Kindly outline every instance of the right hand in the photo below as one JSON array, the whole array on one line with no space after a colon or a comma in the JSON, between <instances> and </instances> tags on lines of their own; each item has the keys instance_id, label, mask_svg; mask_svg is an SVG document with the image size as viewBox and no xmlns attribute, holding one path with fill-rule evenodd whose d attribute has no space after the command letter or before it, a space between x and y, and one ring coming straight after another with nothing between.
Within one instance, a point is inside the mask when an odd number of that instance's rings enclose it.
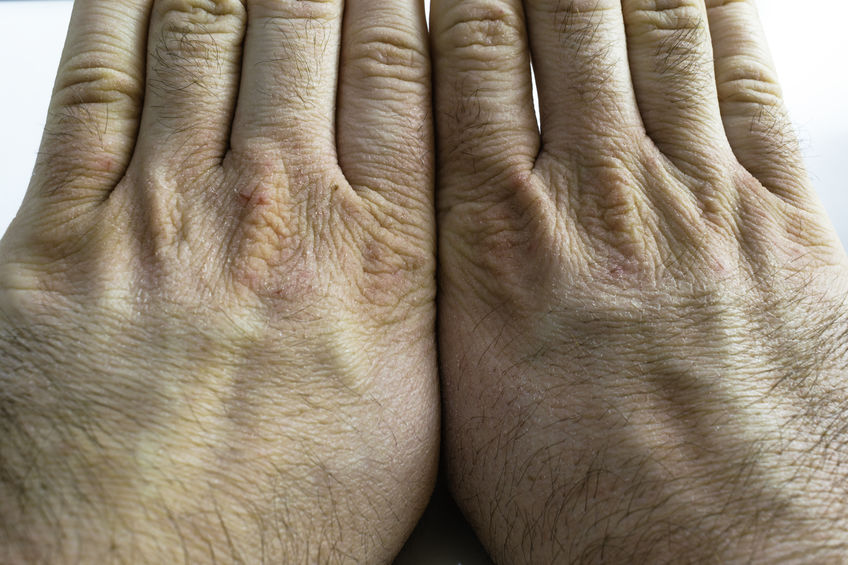
<instances>
[{"instance_id":1,"label":"right hand","mask_svg":"<svg viewBox=\"0 0 848 565\"><path fill-rule=\"evenodd\" d=\"M454 495L498 563L842 562L848 547L848 306L848 261L807 179L760 33L753 2L604 0L438 0L432 14L440 167L440 330L446 462ZM542 112L541 138L534 122L528 45L532 44Z\"/></svg>"}]
</instances>

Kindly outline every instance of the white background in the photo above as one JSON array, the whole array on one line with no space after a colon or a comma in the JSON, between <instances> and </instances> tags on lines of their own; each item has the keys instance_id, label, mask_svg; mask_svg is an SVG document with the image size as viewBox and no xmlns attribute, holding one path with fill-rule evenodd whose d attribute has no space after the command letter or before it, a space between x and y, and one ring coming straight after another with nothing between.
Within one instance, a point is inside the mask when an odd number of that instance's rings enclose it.
<instances>
[{"instance_id":1,"label":"white background","mask_svg":"<svg viewBox=\"0 0 848 565\"><path fill-rule=\"evenodd\" d=\"M760 0L759 5L790 109L801 135L808 164L819 192L844 241L848 242L848 101L848 48L845 25L848 20L848 2L841 0ZM39 143L55 72L61 51L72 4L68 1L0 1L0 234L16 212L28 184Z\"/></svg>"}]
</instances>

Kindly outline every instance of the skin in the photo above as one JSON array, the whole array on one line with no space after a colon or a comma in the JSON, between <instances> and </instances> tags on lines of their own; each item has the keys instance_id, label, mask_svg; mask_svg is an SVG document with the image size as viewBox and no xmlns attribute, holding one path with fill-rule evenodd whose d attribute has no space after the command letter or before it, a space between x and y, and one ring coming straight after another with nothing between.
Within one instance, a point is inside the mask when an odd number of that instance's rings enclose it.
<instances>
[{"instance_id":1,"label":"skin","mask_svg":"<svg viewBox=\"0 0 848 565\"><path fill-rule=\"evenodd\" d=\"M439 431L435 327L435 239L430 74L423 6L413 0L358 0L314 2L287 0L76 0L37 167L23 207L0 246L0 563L386 563L397 553L426 505L436 474Z\"/></svg>"},{"instance_id":2,"label":"skin","mask_svg":"<svg viewBox=\"0 0 848 565\"><path fill-rule=\"evenodd\" d=\"M439 299L446 467L455 497L497 563L839 562L846 549L846 398L848 261L809 184L786 113L750 1L442 0L433 3L432 31L438 151L433 150L426 37L421 6L414 1L327 1L77 0L39 161L25 204L0 246L0 547L2 563L288 563L389 562L420 515L436 472L439 404L436 390L433 159L438 159L441 293ZM535 129L529 75L531 47L539 80L543 131Z\"/></svg>"},{"instance_id":3,"label":"skin","mask_svg":"<svg viewBox=\"0 0 848 565\"><path fill-rule=\"evenodd\" d=\"M684 0L434 0L432 18L438 159L440 254L439 326L444 408L444 456L449 481L458 503L497 563L842 563L848 549L847 467L848 260L808 180L752 1ZM535 125L530 79L531 51L539 88L542 132Z\"/></svg>"}]
</instances>

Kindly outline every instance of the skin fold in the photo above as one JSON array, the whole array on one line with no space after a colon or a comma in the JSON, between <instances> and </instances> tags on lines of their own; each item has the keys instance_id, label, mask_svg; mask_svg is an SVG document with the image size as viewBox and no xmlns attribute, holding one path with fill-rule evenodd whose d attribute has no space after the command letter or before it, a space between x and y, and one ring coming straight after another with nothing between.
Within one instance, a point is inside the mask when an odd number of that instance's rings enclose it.
<instances>
[{"instance_id":1,"label":"skin fold","mask_svg":"<svg viewBox=\"0 0 848 565\"><path fill-rule=\"evenodd\" d=\"M414 0L76 0L38 163L23 207L0 244L0 563L389 563L423 512L436 475L442 417L444 466L454 497L496 563L841 563L848 549L846 514L848 319L848 261L807 177L754 8L748 0L433 0L429 39L421 2ZM530 77L531 53L540 91L541 129L536 127Z\"/></svg>"},{"instance_id":2,"label":"skin fold","mask_svg":"<svg viewBox=\"0 0 848 565\"><path fill-rule=\"evenodd\" d=\"M845 254L808 180L752 1L640 0L434 0L431 23L437 126L440 252L439 334L444 406L444 459L455 498L497 563L843 563L848 549L846 514L848 315L845 302L848 269ZM535 125L530 78L531 53L539 89L542 131Z\"/></svg>"},{"instance_id":3,"label":"skin fold","mask_svg":"<svg viewBox=\"0 0 848 565\"><path fill-rule=\"evenodd\" d=\"M435 328L435 243L430 75L424 7L414 0L304 2L292 0L76 0L39 159L25 203L0 248L0 563L386 563L398 552L427 503L437 472L439 428Z\"/></svg>"}]
</instances>

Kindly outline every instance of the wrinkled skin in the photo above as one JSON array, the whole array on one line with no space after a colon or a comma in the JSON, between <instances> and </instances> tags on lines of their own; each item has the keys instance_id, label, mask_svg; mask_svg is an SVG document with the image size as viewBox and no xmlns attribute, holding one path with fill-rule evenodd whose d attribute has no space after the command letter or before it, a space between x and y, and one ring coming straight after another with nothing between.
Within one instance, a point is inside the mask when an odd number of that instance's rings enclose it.
<instances>
[{"instance_id":1,"label":"wrinkled skin","mask_svg":"<svg viewBox=\"0 0 848 565\"><path fill-rule=\"evenodd\" d=\"M439 308L446 464L455 497L497 563L532 563L843 562L848 551L848 448L845 431L848 426L848 309L845 302L848 267L845 254L809 183L751 1L645 0L434 0L432 27L436 87L441 289ZM534 121L529 64L531 48L539 86L541 135Z\"/></svg>"},{"instance_id":2,"label":"wrinkled skin","mask_svg":"<svg viewBox=\"0 0 848 565\"><path fill-rule=\"evenodd\" d=\"M436 474L439 429L435 337L435 244L430 77L423 7L413 0L382 1L316 2L285 0L77 0L37 167L25 203L0 248L0 563L382 563L395 556L426 504Z\"/></svg>"},{"instance_id":3,"label":"wrinkled skin","mask_svg":"<svg viewBox=\"0 0 848 565\"><path fill-rule=\"evenodd\" d=\"M423 14L415 1L328 1L78 0L38 165L23 208L0 247L0 562L388 563L409 532L429 495L437 459L438 419L434 337L435 266L429 76ZM641 562L841 562L846 540L846 258L806 177L765 46L750 1L440 0L433 7L441 247L440 328L447 468L454 495L498 563ZM536 131L528 71L531 43L540 87L543 134Z\"/></svg>"}]
</instances>

